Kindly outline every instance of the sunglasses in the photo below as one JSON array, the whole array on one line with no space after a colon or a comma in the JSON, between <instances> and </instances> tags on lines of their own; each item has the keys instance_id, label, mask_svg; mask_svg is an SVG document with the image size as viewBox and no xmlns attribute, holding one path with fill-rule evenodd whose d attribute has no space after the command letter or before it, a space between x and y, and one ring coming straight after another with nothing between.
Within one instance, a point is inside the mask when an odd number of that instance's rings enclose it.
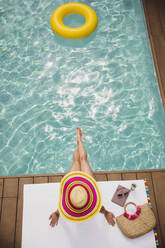
<instances>
[{"instance_id":1,"label":"sunglasses","mask_svg":"<svg viewBox=\"0 0 165 248\"><path fill-rule=\"evenodd\" d=\"M126 193L119 193L116 195L120 198L125 197L123 196L128 196L129 192L124 192Z\"/></svg>"}]
</instances>

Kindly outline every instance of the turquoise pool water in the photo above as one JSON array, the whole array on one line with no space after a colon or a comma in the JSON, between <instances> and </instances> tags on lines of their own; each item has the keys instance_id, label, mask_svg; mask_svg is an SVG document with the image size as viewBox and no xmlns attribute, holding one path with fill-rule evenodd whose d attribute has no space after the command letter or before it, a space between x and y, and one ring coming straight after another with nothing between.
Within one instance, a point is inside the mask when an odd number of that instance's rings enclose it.
<instances>
[{"instance_id":1,"label":"turquoise pool water","mask_svg":"<svg viewBox=\"0 0 165 248\"><path fill-rule=\"evenodd\" d=\"M88 153L88 159L94 171L107 170L121 170L144 169L165 168L165 130L163 126L165 122L165 116L159 91L145 24L143 9L140 0L92 0L80 1L91 6L97 13L99 22L96 32L87 38L79 40L65 40L55 35L49 25L50 16L56 7L70 1L56 0L33 1L8 0L0 2L0 24L1 28L0 37L0 63L1 67L0 80L0 175L5 175L67 172L72 161L72 155L76 145L75 132L75 127L79 126L87 133L84 143ZM83 24L84 19L75 15L66 18L64 22L71 26Z\"/></svg>"}]
</instances>

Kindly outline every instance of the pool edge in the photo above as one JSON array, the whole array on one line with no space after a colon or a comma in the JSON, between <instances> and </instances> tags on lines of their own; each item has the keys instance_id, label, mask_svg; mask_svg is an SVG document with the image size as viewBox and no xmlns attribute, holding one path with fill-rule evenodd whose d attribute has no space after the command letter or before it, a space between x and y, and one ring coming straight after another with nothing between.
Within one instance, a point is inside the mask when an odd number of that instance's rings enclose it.
<instances>
[{"instance_id":1,"label":"pool edge","mask_svg":"<svg viewBox=\"0 0 165 248\"><path fill-rule=\"evenodd\" d=\"M165 55L165 46L160 49L156 49L157 44L156 43L153 36L153 34L157 32L158 34L154 36L161 37L164 38L165 41L165 39L163 32L162 33L160 32L159 34L158 30L161 30L161 23L162 19L158 21L158 20L154 18L154 22L155 21L157 26L159 26L159 28L160 29L155 30L155 26L151 25L150 21L151 15L152 17L151 9L148 8L147 1L145 0L141 0L142 5L143 7L146 24L151 48L154 64L158 82L161 98L164 108L165 111L165 73L163 72L164 70L164 64L162 60L161 61L162 53ZM156 11L154 12L159 11L158 4L158 0L156 4L155 2L153 3L158 5L156 5L157 9L153 9ZM150 0L150 4L152 4L153 0ZM165 24L165 15L163 21Z\"/></svg>"}]
</instances>

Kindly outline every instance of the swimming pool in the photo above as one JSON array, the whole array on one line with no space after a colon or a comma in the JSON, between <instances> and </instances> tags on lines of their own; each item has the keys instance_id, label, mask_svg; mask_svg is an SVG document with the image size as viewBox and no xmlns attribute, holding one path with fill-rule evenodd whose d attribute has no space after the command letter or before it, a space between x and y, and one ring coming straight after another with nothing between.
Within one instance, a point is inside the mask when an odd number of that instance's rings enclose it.
<instances>
[{"instance_id":1,"label":"swimming pool","mask_svg":"<svg viewBox=\"0 0 165 248\"><path fill-rule=\"evenodd\" d=\"M99 23L95 33L87 38L75 41L62 39L54 34L49 25L50 16L56 7L70 1L56 0L35 1L7 0L1 2L0 15L1 30L0 35L0 62L2 70L0 74L0 175L34 174L66 172L71 164L72 160L72 155L76 145L75 132L75 127L80 126L86 133L84 144L87 149L89 162L94 171L115 170L150 169L165 167L165 131L163 127L165 120L165 116L161 100L146 29L142 5L140 0L92 0L80 1L92 7L98 15ZM66 18L65 22L72 27L75 23L80 26L84 19L75 15Z\"/></svg>"}]
</instances>

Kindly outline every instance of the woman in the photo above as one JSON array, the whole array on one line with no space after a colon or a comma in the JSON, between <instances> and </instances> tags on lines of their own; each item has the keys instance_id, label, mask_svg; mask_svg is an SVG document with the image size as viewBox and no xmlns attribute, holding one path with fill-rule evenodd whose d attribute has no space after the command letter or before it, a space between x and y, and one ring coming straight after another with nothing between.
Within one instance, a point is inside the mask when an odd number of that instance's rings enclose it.
<instances>
[{"instance_id":1,"label":"woman","mask_svg":"<svg viewBox=\"0 0 165 248\"><path fill-rule=\"evenodd\" d=\"M71 221L77 222L81 222L89 219L99 212L103 214L110 225L115 226L115 217L113 213L106 210L102 203L101 195L99 189L95 180L94 179L92 170L89 164L87 159L87 155L86 151L82 142L82 133L80 128L76 128L77 142L77 146L74 153L73 158L73 162L68 173L64 177L61 182L60 190L60 194L59 205L58 209L50 215L49 220L50 218L50 226L53 227L58 224L59 217L61 213L65 218Z\"/></svg>"}]
</instances>

